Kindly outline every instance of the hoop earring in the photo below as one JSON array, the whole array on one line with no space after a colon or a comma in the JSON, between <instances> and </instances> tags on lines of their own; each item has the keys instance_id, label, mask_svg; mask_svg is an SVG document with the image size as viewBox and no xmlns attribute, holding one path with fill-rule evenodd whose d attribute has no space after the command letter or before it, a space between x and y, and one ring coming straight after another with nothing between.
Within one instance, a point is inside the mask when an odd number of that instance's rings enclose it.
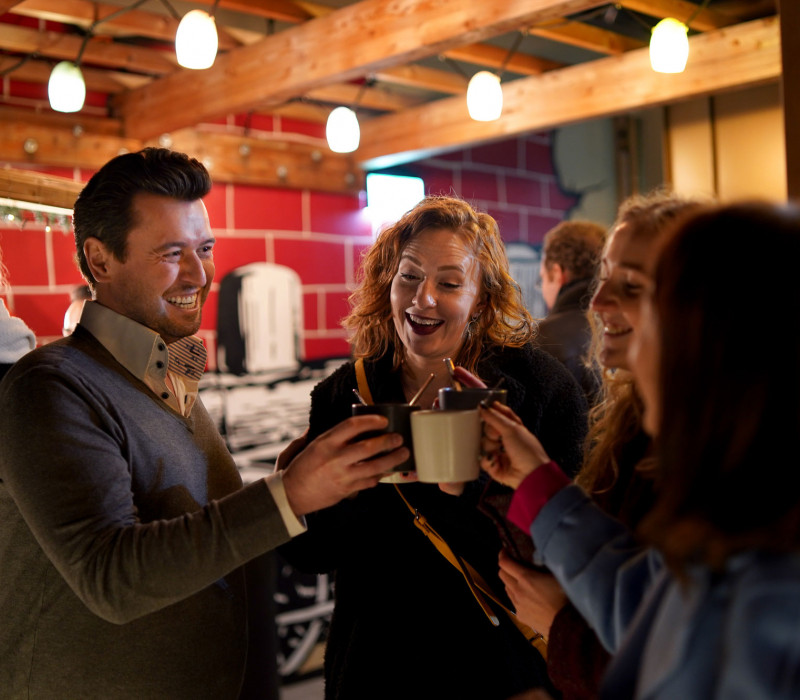
<instances>
[{"instance_id":1,"label":"hoop earring","mask_svg":"<svg viewBox=\"0 0 800 700\"><path fill-rule=\"evenodd\" d=\"M474 313L467 325L466 330L466 334L468 337L472 337L476 335L478 330L478 321L481 315L480 313Z\"/></svg>"}]
</instances>

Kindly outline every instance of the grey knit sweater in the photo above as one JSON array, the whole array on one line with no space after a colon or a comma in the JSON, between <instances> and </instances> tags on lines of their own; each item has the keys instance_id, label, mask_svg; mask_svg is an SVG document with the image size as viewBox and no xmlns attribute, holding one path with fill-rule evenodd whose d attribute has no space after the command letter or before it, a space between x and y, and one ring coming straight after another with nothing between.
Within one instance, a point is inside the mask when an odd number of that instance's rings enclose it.
<instances>
[{"instance_id":1,"label":"grey knit sweater","mask_svg":"<svg viewBox=\"0 0 800 700\"><path fill-rule=\"evenodd\" d=\"M263 479L243 489L237 469L200 400L186 419L173 411L122 366L81 326L73 336L35 350L17 363L0 385L0 698L192 698L235 698L239 691L246 657L247 609L243 563L289 539L283 521Z\"/></svg>"}]
</instances>

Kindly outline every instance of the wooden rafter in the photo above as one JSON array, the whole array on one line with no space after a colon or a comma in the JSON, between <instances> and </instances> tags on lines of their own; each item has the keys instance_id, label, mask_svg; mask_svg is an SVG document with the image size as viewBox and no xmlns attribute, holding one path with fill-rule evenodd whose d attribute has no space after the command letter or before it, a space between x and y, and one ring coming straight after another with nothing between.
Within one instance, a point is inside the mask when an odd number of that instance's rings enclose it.
<instances>
[{"instance_id":1,"label":"wooden rafter","mask_svg":"<svg viewBox=\"0 0 800 700\"><path fill-rule=\"evenodd\" d=\"M529 34L558 42L608 55L616 55L645 46L642 42L611 31L575 21L560 19L550 22L539 24L528 29Z\"/></svg>"},{"instance_id":2,"label":"wooden rafter","mask_svg":"<svg viewBox=\"0 0 800 700\"><path fill-rule=\"evenodd\" d=\"M398 114L379 117L363 124L361 145L357 153L362 166L368 168L385 167L473 144L555 127L588 119L610 116L638 109L779 80L781 75L779 24L775 17L695 36L690 39L690 60L684 73L675 75L658 74L651 70L647 48L509 82L503 87L504 105L502 118L494 122L477 122L470 119L463 98L446 98Z\"/></svg>"},{"instance_id":3,"label":"wooden rafter","mask_svg":"<svg viewBox=\"0 0 800 700\"><path fill-rule=\"evenodd\" d=\"M66 178L35 172L7 168L0 170L0 197L69 209L73 208L75 200L83 187L83 183L73 181Z\"/></svg>"},{"instance_id":4,"label":"wooden rafter","mask_svg":"<svg viewBox=\"0 0 800 700\"><path fill-rule=\"evenodd\" d=\"M213 68L202 72L179 71L140 89L131 91L114 99L113 104L129 135L142 138L242 110L254 104L280 104L311 89L364 76L379 69L402 65L468 43L475 43L523 25L529 25L603 4L602 0L512 0L501 3L488 3L483 0L444 0L434 3L423 0L364 0L268 37L252 45L239 48L219 57Z\"/></svg>"},{"instance_id":5,"label":"wooden rafter","mask_svg":"<svg viewBox=\"0 0 800 700\"><path fill-rule=\"evenodd\" d=\"M88 29L96 20L104 20L121 9L120 6L86 0L24 0L13 8L12 12L19 15L76 25ZM116 17L102 22L93 30L96 35L121 36L140 36L169 42L174 41L179 21L170 16L136 9L127 11ZM222 27L218 27L219 43L220 50L228 50L238 46L242 43L235 39Z\"/></svg>"},{"instance_id":6,"label":"wooden rafter","mask_svg":"<svg viewBox=\"0 0 800 700\"><path fill-rule=\"evenodd\" d=\"M712 9L705 8L698 11L698 5L684 0L617 0L619 4L628 9L659 18L673 17L686 23L692 17L691 28L702 31L709 31L723 27L732 22L732 18L716 12Z\"/></svg>"},{"instance_id":7,"label":"wooden rafter","mask_svg":"<svg viewBox=\"0 0 800 700\"><path fill-rule=\"evenodd\" d=\"M174 71L177 64L174 53L148 49L130 45L119 44L95 37L87 43L82 59L83 64L100 66L117 69L124 69L154 75L162 75ZM76 35L50 31L39 31L25 27L4 25L0 37L0 48L20 53L34 53L51 58L74 61L80 51L83 42L82 38Z\"/></svg>"}]
</instances>

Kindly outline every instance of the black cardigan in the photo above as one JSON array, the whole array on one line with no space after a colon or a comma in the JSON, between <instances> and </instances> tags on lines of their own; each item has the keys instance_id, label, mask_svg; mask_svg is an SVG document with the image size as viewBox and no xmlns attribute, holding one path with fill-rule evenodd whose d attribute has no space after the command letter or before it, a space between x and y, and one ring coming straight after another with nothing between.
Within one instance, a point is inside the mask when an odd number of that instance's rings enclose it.
<instances>
[{"instance_id":1,"label":"black cardigan","mask_svg":"<svg viewBox=\"0 0 800 700\"><path fill-rule=\"evenodd\" d=\"M326 698L462 698L503 699L532 687L549 686L544 661L501 612L500 628L493 627L470 593L460 573L450 565L414 526L412 516L391 484L381 484L333 507L309 516L309 531L281 549L294 566L307 571L336 571L336 605L325 654ZM489 386L503 377L510 405L540 438L550 455L571 472L579 468L586 425L586 405L580 388L563 366L543 351L529 347L486 354L477 371ZM497 575L500 540L492 521L476 509L488 479L484 474L458 498L442 493L437 485L413 483L400 487L411 503L420 510L457 553L477 568L502 599L506 593ZM353 363L348 363L318 385L312 393L309 439L314 438L350 415L356 381ZM404 402L399 373L391 372L391 353L379 360L365 362L369 385L375 402Z\"/></svg>"}]
</instances>

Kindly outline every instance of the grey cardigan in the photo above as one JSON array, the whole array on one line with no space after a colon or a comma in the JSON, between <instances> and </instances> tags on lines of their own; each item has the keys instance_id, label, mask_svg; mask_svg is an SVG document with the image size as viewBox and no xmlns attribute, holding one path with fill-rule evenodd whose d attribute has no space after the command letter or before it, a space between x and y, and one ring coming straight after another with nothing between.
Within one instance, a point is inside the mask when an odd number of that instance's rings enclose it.
<instances>
[{"instance_id":1,"label":"grey cardigan","mask_svg":"<svg viewBox=\"0 0 800 700\"><path fill-rule=\"evenodd\" d=\"M247 648L247 606L243 563L290 539L264 480L242 489L238 471L200 400L184 419L123 368L88 331L79 326L73 336L35 350L18 362L0 385L0 698L236 698L242 681Z\"/></svg>"}]
</instances>

